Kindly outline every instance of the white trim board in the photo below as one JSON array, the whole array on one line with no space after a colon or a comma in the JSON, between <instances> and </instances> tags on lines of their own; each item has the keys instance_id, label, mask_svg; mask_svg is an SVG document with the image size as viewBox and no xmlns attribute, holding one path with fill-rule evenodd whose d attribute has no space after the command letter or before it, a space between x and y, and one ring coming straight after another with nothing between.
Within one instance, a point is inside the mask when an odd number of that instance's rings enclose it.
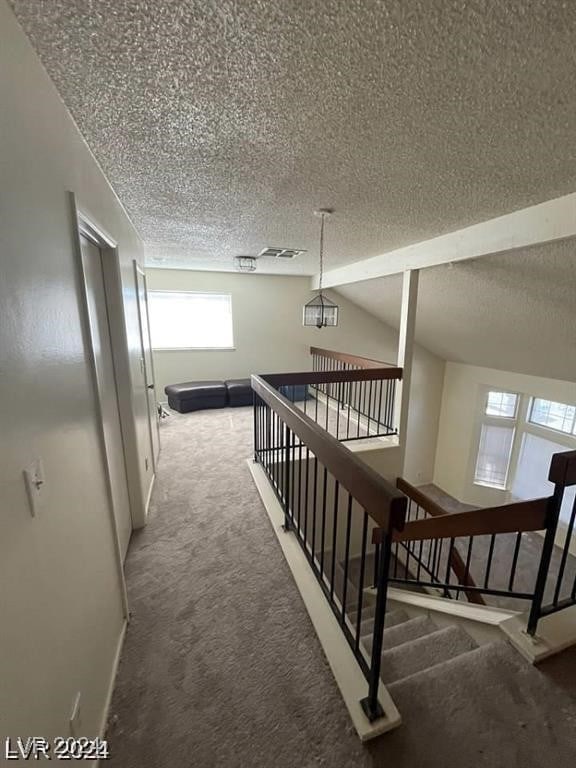
<instances>
[{"instance_id":1,"label":"white trim board","mask_svg":"<svg viewBox=\"0 0 576 768\"><path fill-rule=\"evenodd\" d=\"M506 621L516 616L518 612L493 607L464 602L423 593L418 593L390 587L387 595L389 600L419 608L428 611L433 611L447 614L459 618L483 623L494 626L500 626ZM375 590L368 588L367 592L375 594Z\"/></svg>"},{"instance_id":2,"label":"white trim board","mask_svg":"<svg viewBox=\"0 0 576 768\"><path fill-rule=\"evenodd\" d=\"M315 577L303 552L294 535L283 531L284 513L274 493L262 468L251 459L246 460L258 491L282 550L331 668L359 738L365 742L401 725L401 717L384 684L380 683L379 700L385 715L377 721L370 723L364 714L359 701L367 695L367 683L318 582Z\"/></svg>"},{"instance_id":3,"label":"white trim board","mask_svg":"<svg viewBox=\"0 0 576 768\"><path fill-rule=\"evenodd\" d=\"M401 273L405 271L472 259L492 254L508 252L540 244L576 237L576 192L562 197L551 200L462 229L324 272L323 287L327 288ZM311 279L312 290L318 289L318 274Z\"/></svg>"},{"instance_id":4,"label":"white trim board","mask_svg":"<svg viewBox=\"0 0 576 768\"><path fill-rule=\"evenodd\" d=\"M121 630L111 674L99 732L99 739L105 740L110 711L115 685L118 670L127 629L128 621L124 620ZM98 768L100 764L100 758L93 763L93 768Z\"/></svg>"},{"instance_id":5,"label":"white trim board","mask_svg":"<svg viewBox=\"0 0 576 768\"><path fill-rule=\"evenodd\" d=\"M532 664L536 664L576 644L576 606L572 606L549 616L540 619L535 637L531 637L526 631L528 613L516 615L501 625L502 630L515 648Z\"/></svg>"}]
</instances>

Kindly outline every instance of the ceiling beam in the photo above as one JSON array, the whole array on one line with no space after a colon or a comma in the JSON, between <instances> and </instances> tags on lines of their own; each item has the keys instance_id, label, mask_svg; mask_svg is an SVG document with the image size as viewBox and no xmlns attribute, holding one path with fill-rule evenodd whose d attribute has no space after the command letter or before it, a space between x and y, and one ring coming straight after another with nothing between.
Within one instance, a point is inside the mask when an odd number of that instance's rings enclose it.
<instances>
[{"instance_id":1,"label":"ceiling beam","mask_svg":"<svg viewBox=\"0 0 576 768\"><path fill-rule=\"evenodd\" d=\"M424 268L511 251L549 242L576 237L576 192L456 231L325 272L323 276L323 287L327 288L400 273L409 270ZM318 288L318 274L312 278L312 289Z\"/></svg>"}]
</instances>

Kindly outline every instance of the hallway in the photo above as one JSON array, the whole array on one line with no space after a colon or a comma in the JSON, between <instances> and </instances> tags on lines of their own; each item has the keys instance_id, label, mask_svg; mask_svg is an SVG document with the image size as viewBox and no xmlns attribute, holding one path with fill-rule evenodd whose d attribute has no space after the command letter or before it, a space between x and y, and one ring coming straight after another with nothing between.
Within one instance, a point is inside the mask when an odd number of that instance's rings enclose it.
<instances>
[{"instance_id":1,"label":"hallway","mask_svg":"<svg viewBox=\"0 0 576 768\"><path fill-rule=\"evenodd\" d=\"M127 574L132 620L126 639L111 711L114 721L108 733L113 764L125 768L162 768L166 766L262 766L370 764L358 741L308 617L277 543L245 462L252 445L251 407L173 415L162 424L162 455L148 526L134 535L128 556Z\"/></svg>"},{"instance_id":2,"label":"hallway","mask_svg":"<svg viewBox=\"0 0 576 768\"><path fill-rule=\"evenodd\" d=\"M250 407L173 415L162 426L162 455L148 526L133 536L127 562L127 577L132 614L114 694L108 735L112 765L128 768L161 768L168 767L285 768L315 766L402 766L476 768L480 765L566 768L574 762L576 653L568 652L536 672L503 643L494 662L487 655L478 676L435 681L433 687L438 700L431 703L422 689L413 690L410 700L398 701L405 725L365 747L360 744L246 466L253 440ZM511 698L497 684L503 667L512 675L516 685Z\"/></svg>"}]
</instances>

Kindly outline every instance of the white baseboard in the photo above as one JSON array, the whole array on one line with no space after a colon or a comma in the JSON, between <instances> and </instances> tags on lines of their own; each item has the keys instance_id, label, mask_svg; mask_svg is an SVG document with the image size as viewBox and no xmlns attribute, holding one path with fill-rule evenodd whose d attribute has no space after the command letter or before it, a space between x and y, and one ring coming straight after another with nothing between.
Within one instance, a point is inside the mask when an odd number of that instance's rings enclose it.
<instances>
[{"instance_id":1,"label":"white baseboard","mask_svg":"<svg viewBox=\"0 0 576 768\"><path fill-rule=\"evenodd\" d=\"M390 695L381 681L379 691L379 701L385 714L382 718L372 723L367 720L359 701L366 696L368 686L351 649L301 548L294 535L283 530L284 513L261 466L248 459L247 462L259 493L294 579L303 600L359 737L364 742L401 725L401 717Z\"/></svg>"},{"instance_id":2,"label":"white baseboard","mask_svg":"<svg viewBox=\"0 0 576 768\"><path fill-rule=\"evenodd\" d=\"M127 620L124 620L118 641L115 657L110 677L102 719L99 731L99 736L101 740L105 739L108 720L115 686L116 678L120 661L128 624ZM93 764L93 768L99 768L100 764L99 758Z\"/></svg>"},{"instance_id":3,"label":"white baseboard","mask_svg":"<svg viewBox=\"0 0 576 768\"><path fill-rule=\"evenodd\" d=\"M538 624L536 635L533 637L527 634L526 630L528 619L528 613L518 614L501 625L502 630L513 645L530 663L536 664L576 644L576 605L541 619Z\"/></svg>"},{"instance_id":4,"label":"white baseboard","mask_svg":"<svg viewBox=\"0 0 576 768\"><path fill-rule=\"evenodd\" d=\"M152 476L150 484L148 491L147 498L145 506L145 519L147 519L148 515L151 498L155 483L156 477L156 472Z\"/></svg>"}]
</instances>

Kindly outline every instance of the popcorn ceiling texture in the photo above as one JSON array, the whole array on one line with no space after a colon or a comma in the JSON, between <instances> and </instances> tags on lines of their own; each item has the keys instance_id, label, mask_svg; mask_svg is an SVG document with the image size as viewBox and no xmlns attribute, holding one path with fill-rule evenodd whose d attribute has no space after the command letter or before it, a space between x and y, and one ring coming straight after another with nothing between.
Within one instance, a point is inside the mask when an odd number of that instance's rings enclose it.
<instances>
[{"instance_id":1,"label":"popcorn ceiling texture","mask_svg":"<svg viewBox=\"0 0 576 768\"><path fill-rule=\"evenodd\" d=\"M333 206L337 212L327 232L328 268L363 258L574 191L576 176L574 121L576 113L575 64L576 3L566 0L322 0L312 3L282 0L138 0L12 0L11 5L81 130L148 245L148 257L166 258L167 263L231 269L233 256L255 254L268 245L309 249L310 253L281 268L286 271L316 272L318 225L310 212L320 206Z\"/></svg>"},{"instance_id":2,"label":"popcorn ceiling texture","mask_svg":"<svg viewBox=\"0 0 576 768\"><path fill-rule=\"evenodd\" d=\"M576 382L576 239L493 256L422 270L420 274L416 333L419 343L443 359L503 370ZM336 291L389 325L398 327L401 299L401 275L340 286ZM572 401L576 402L576 383Z\"/></svg>"}]
</instances>

